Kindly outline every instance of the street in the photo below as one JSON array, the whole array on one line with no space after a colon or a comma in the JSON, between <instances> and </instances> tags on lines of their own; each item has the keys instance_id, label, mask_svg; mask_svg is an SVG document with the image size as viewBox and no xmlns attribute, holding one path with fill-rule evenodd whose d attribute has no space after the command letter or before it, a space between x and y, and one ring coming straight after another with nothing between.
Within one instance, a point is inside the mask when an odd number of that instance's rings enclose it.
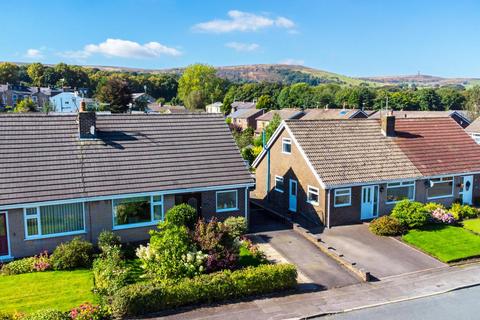
<instances>
[{"instance_id":1,"label":"street","mask_svg":"<svg viewBox=\"0 0 480 320\"><path fill-rule=\"evenodd\" d=\"M480 286L468 288L429 297L417 299L375 307L334 315L320 317L315 319L341 320L344 319L366 320L387 319L391 320L404 319L414 320L418 319L427 320L450 319L461 319L465 320L472 319L479 319L478 310L478 301L480 297Z\"/></svg>"}]
</instances>

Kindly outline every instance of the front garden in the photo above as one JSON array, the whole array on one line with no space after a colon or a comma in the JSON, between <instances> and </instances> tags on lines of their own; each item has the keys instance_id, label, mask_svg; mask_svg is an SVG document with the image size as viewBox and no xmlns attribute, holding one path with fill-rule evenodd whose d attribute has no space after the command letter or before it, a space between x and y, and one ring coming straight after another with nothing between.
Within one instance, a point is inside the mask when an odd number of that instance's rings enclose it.
<instances>
[{"instance_id":1,"label":"front garden","mask_svg":"<svg viewBox=\"0 0 480 320\"><path fill-rule=\"evenodd\" d=\"M157 230L152 231L149 243L135 247L121 245L119 237L111 232L102 232L98 240L98 250L92 244L78 238L60 245L51 255L44 253L38 256L14 261L3 266L0 270L0 319L105 319L139 315L182 306L241 298L295 288L297 272L294 266L287 264L272 265L268 263L263 254L253 243L242 235L247 231L244 218L229 218L225 222L197 220L194 209L186 205L179 205L168 211L164 222L160 223Z\"/></svg>"},{"instance_id":2,"label":"front garden","mask_svg":"<svg viewBox=\"0 0 480 320\"><path fill-rule=\"evenodd\" d=\"M370 225L370 229L374 234L386 236L399 236L401 240L436 258L445 263L450 263L480 257L480 225L479 210L473 207L456 203L448 209L438 203L429 203L425 204L404 200L397 203L391 214L374 220Z\"/></svg>"}]
</instances>

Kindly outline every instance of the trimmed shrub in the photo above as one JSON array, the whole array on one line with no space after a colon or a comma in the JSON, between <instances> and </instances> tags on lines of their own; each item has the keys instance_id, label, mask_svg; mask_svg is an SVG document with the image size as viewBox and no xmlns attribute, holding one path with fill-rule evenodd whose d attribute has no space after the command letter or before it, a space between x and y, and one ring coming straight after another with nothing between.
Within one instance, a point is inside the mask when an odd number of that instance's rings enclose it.
<instances>
[{"instance_id":1,"label":"trimmed shrub","mask_svg":"<svg viewBox=\"0 0 480 320\"><path fill-rule=\"evenodd\" d=\"M93 265L94 287L94 292L102 296L110 296L127 284L129 274L128 273L129 270L126 263L123 259L120 247L114 246L104 253L94 261Z\"/></svg>"},{"instance_id":2,"label":"trimmed shrub","mask_svg":"<svg viewBox=\"0 0 480 320\"><path fill-rule=\"evenodd\" d=\"M7 275L11 275L27 273L33 272L35 271L34 266L35 258L33 257L28 257L30 258L25 258L17 260L15 260L6 264L2 266L1 273Z\"/></svg>"},{"instance_id":3,"label":"trimmed shrub","mask_svg":"<svg viewBox=\"0 0 480 320\"><path fill-rule=\"evenodd\" d=\"M441 204L433 202L429 202L424 205L425 210L430 213L438 209L442 209L445 210L445 207Z\"/></svg>"},{"instance_id":4,"label":"trimmed shrub","mask_svg":"<svg viewBox=\"0 0 480 320\"><path fill-rule=\"evenodd\" d=\"M121 238L116 234L111 231L104 230L99 234L98 239L98 245L99 249L103 252L107 251L113 247L118 246L118 248L121 244Z\"/></svg>"},{"instance_id":5,"label":"trimmed shrub","mask_svg":"<svg viewBox=\"0 0 480 320\"><path fill-rule=\"evenodd\" d=\"M71 319L68 314L57 310L49 309L44 309L46 310L41 310L30 314L22 318L22 320L71 320Z\"/></svg>"},{"instance_id":6,"label":"trimmed shrub","mask_svg":"<svg viewBox=\"0 0 480 320\"><path fill-rule=\"evenodd\" d=\"M470 218L474 218L478 216L478 212L479 213L477 209L467 205L463 205L459 203L454 203L450 209L449 211L457 221Z\"/></svg>"},{"instance_id":7,"label":"trimmed shrub","mask_svg":"<svg viewBox=\"0 0 480 320\"><path fill-rule=\"evenodd\" d=\"M424 225L428 222L429 215L423 204L418 202L413 202L409 200L402 200L396 204L392 211L391 216L397 219L399 223L406 227L411 228L416 228L420 227Z\"/></svg>"},{"instance_id":8,"label":"trimmed shrub","mask_svg":"<svg viewBox=\"0 0 480 320\"><path fill-rule=\"evenodd\" d=\"M231 235L235 238L237 238L243 235L247 232L247 226L246 219L243 217L232 217L234 216L227 218L224 222L225 225L229 231Z\"/></svg>"},{"instance_id":9,"label":"trimmed shrub","mask_svg":"<svg viewBox=\"0 0 480 320\"><path fill-rule=\"evenodd\" d=\"M92 244L89 242L84 240L79 237L75 237L71 242L61 243L54 251L51 257L52 263L55 270L65 270L77 268L87 268L91 267L92 263L94 249Z\"/></svg>"},{"instance_id":10,"label":"trimmed shrub","mask_svg":"<svg viewBox=\"0 0 480 320\"><path fill-rule=\"evenodd\" d=\"M167 222L173 224L177 226L185 226L191 230L193 229L197 220L197 214L194 208L187 204L181 204L173 207L166 212L165 219Z\"/></svg>"},{"instance_id":11,"label":"trimmed shrub","mask_svg":"<svg viewBox=\"0 0 480 320\"><path fill-rule=\"evenodd\" d=\"M295 266L288 264L280 264L278 265L263 265L256 267L252 267L236 271L226 271L200 276L190 279L184 279L177 284L148 282L135 284L127 286L117 292L113 299L111 306L113 314L116 318L149 313L196 303L207 303L268 293L295 288L297 284L297 272Z\"/></svg>"},{"instance_id":12,"label":"trimmed shrub","mask_svg":"<svg viewBox=\"0 0 480 320\"><path fill-rule=\"evenodd\" d=\"M372 221L369 226L369 229L373 234L381 236L394 236L402 234L405 230L404 226L394 217L390 216L382 216Z\"/></svg>"}]
</instances>

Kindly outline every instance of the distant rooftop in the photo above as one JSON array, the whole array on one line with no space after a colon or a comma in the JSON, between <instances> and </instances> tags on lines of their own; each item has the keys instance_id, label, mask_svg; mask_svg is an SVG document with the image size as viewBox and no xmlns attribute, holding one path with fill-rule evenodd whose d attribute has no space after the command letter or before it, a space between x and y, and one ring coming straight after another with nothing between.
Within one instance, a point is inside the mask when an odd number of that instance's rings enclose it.
<instances>
[{"instance_id":1,"label":"distant rooftop","mask_svg":"<svg viewBox=\"0 0 480 320\"><path fill-rule=\"evenodd\" d=\"M304 113L301 109L290 109L285 108L285 109L276 110L272 110L268 112L257 118L258 121L270 121L272 120L274 115L278 114L282 120L295 119L297 119L301 117Z\"/></svg>"}]
</instances>

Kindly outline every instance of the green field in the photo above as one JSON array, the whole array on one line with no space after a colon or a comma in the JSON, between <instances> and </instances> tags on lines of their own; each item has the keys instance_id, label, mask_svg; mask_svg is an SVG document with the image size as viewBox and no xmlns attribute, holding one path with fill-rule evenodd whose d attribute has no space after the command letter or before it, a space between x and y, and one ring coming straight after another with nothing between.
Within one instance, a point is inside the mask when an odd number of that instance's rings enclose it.
<instances>
[{"instance_id":1,"label":"green field","mask_svg":"<svg viewBox=\"0 0 480 320\"><path fill-rule=\"evenodd\" d=\"M40 272L17 275L4 276L0 276L0 310L6 312L24 312L28 313L43 309L53 308L63 311L67 311L85 302L94 302L94 297L91 290L93 286L93 278L91 270L76 270L74 271L60 271Z\"/></svg>"},{"instance_id":2,"label":"green field","mask_svg":"<svg viewBox=\"0 0 480 320\"><path fill-rule=\"evenodd\" d=\"M477 235L461 227L442 225L431 225L418 229L411 230L401 238L406 242L431 255L446 263L457 261L480 256L480 236Z\"/></svg>"}]
</instances>

